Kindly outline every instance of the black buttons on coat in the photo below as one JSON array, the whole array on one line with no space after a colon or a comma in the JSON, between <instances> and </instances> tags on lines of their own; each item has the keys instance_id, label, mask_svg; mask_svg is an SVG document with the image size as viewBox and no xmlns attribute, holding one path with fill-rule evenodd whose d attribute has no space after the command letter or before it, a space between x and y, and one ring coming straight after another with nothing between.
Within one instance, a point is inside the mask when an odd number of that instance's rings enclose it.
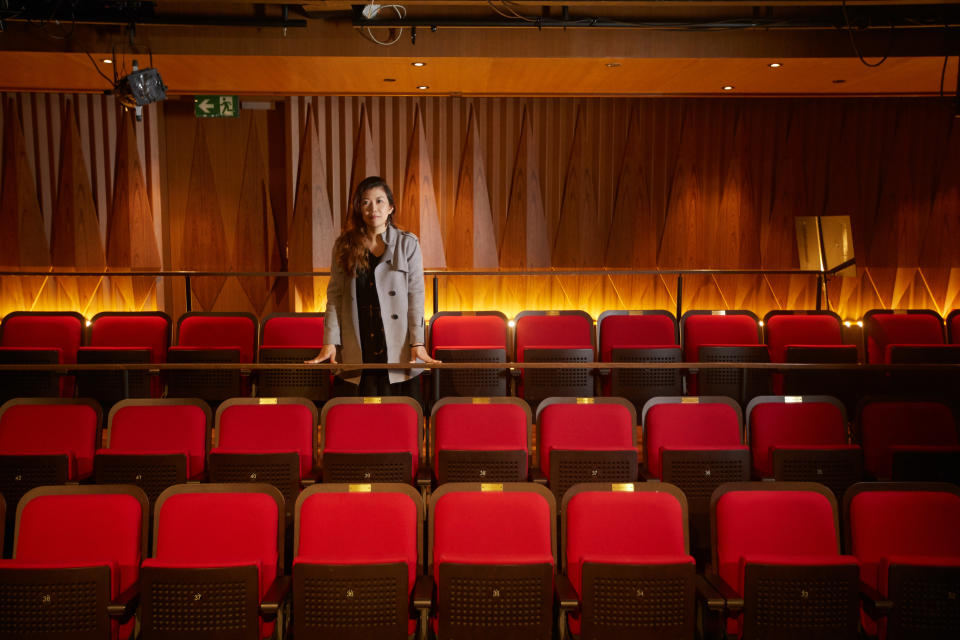
<instances>
[{"instance_id":1,"label":"black buttons on coat","mask_svg":"<svg viewBox=\"0 0 960 640\"><path fill-rule=\"evenodd\" d=\"M396 314L392 314L390 318L395 320L398 319L398 315Z\"/></svg>"},{"instance_id":2,"label":"black buttons on coat","mask_svg":"<svg viewBox=\"0 0 960 640\"><path fill-rule=\"evenodd\" d=\"M392 290L388 292L388 295L393 296L397 295L395 290Z\"/></svg>"}]
</instances>

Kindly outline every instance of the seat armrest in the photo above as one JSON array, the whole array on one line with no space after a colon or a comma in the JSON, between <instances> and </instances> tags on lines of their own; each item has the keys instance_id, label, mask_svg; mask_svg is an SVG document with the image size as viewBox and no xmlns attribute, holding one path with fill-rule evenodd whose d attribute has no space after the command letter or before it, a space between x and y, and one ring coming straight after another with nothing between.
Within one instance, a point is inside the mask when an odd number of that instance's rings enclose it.
<instances>
[{"instance_id":1,"label":"seat armrest","mask_svg":"<svg viewBox=\"0 0 960 640\"><path fill-rule=\"evenodd\" d=\"M121 623L127 622L136 610L139 603L140 597L139 583L136 582L123 592L118 595L117 599L110 602L107 608L108 616L117 620Z\"/></svg>"},{"instance_id":2,"label":"seat armrest","mask_svg":"<svg viewBox=\"0 0 960 640\"><path fill-rule=\"evenodd\" d=\"M706 585L723 599L723 607L730 617L735 616L740 614L744 607L744 601L742 596L736 593L730 585L717 575L711 574L707 574L702 577L702 583L706 592ZM698 592L702 584L698 583Z\"/></svg>"},{"instance_id":3,"label":"seat armrest","mask_svg":"<svg viewBox=\"0 0 960 640\"><path fill-rule=\"evenodd\" d=\"M422 490L431 487L432 483L432 470L427 466L419 466L417 472L415 482L416 486Z\"/></svg>"},{"instance_id":4,"label":"seat armrest","mask_svg":"<svg viewBox=\"0 0 960 640\"><path fill-rule=\"evenodd\" d=\"M653 474L650 471L643 463L638 466L638 480L645 482L659 482L661 478L658 478Z\"/></svg>"},{"instance_id":5,"label":"seat armrest","mask_svg":"<svg viewBox=\"0 0 960 640\"><path fill-rule=\"evenodd\" d=\"M572 584L567 576L560 574L555 578L555 592L558 604L562 612L571 613L576 613L579 609L580 605L579 598Z\"/></svg>"},{"instance_id":6,"label":"seat armrest","mask_svg":"<svg viewBox=\"0 0 960 640\"><path fill-rule=\"evenodd\" d=\"M878 591L863 581L859 582L859 596L865 613L873 620L886 616L891 613L894 607L893 601L885 597Z\"/></svg>"},{"instance_id":7,"label":"seat armrest","mask_svg":"<svg viewBox=\"0 0 960 640\"><path fill-rule=\"evenodd\" d=\"M542 470L538 468L530 469L530 477L532 482L542 485L546 486L548 482L546 477Z\"/></svg>"},{"instance_id":8,"label":"seat armrest","mask_svg":"<svg viewBox=\"0 0 960 640\"><path fill-rule=\"evenodd\" d=\"M421 611L425 610L429 612L432 606L433 601L434 581L432 577L428 575L423 575L417 577L413 592L413 605L414 609Z\"/></svg>"},{"instance_id":9,"label":"seat armrest","mask_svg":"<svg viewBox=\"0 0 960 640\"><path fill-rule=\"evenodd\" d=\"M611 373L611 369L607 368L600 368L596 370L598 374L603 377L609 376Z\"/></svg>"},{"instance_id":10,"label":"seat armrest","mask_svg":"<svg viewBox=\"0 0 960 640\"><path fill-rule=\"evenodd\" d=\"M186 481L189 484L193 484L204 483L207 479L207 475L206 471L200 471L194 475L187 478Z\"/></svg>"},{"instance_id":11,"label":"seat armrest","mask_svg":"<svg viewBox=\"0 0 960 640\"><path fill-rule=\"evenodd\" d=\"M289 598L292 580L290 576L279 576L270 586L268 590L260 604L260 617L265 621L271 621L275 619L283 603Z\"/></svg>"}]
</instances>

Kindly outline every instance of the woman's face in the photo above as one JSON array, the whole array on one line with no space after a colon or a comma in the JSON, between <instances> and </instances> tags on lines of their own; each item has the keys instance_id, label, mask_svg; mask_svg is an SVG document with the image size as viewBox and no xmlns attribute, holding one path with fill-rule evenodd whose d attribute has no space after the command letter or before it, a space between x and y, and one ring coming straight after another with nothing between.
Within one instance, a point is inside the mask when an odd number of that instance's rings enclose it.
<instances>
[{"instance_id":1,"label":"woman's face","mask_svg":"<svg viewBox=\"0 0 960 640\"><path fill-rule=\"evenodd\" d=\"M363 220L367 229L379 233L385 229L388 217L395 209L390 204L385 191L382 187L373 187L363 193L360 199L360 207Z\"/></svg>"}]
</instances>

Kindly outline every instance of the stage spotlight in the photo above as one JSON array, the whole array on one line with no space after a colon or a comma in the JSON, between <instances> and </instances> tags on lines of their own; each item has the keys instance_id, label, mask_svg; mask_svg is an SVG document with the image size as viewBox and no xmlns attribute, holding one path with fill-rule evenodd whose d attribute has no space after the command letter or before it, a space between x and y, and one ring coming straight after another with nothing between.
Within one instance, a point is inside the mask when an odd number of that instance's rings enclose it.
<instances>
[{"instance_id":1,"label":"stage spotlight","mask_svg":"<svg viewBox=\"0 0 960 640\"><path fill-rule=\"evenodd\" d=\"M142 106L166 99L166 87L163 83L158 71L154 68L138 69L137 62L133 60L132 73L116 81L113 91L122 105L129 109L135 109L138 122L142 117Z\"/></svg>"}]
</instances>

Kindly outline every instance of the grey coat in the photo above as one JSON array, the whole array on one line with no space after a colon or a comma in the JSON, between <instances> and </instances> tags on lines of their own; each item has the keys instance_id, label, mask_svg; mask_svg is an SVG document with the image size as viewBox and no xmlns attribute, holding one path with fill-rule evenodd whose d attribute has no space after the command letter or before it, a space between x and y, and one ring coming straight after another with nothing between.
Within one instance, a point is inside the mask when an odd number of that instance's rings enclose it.
<instances>
[{"instance_id":1,"label":"grey coat","mask_svg":"<svg viewBox=\"0 0 960 640\"><path fill-rule=\"evenodd\" d=\"M420 247L416 236L388 225L382 236L387 248L373 271L382 315L387 348L388 363L410 362L411 344L424 344L424 280ZM361 363L362 359L357 312L356 278L347 275L334 256L327 293L324 329L324 343L340 346L339 361L344 364ZM401 382L421 373L422 369L389 370L389 383ZM348 382L359 383L361 371L345 369L340 373Z\"/></svg>"}]
</instances>

